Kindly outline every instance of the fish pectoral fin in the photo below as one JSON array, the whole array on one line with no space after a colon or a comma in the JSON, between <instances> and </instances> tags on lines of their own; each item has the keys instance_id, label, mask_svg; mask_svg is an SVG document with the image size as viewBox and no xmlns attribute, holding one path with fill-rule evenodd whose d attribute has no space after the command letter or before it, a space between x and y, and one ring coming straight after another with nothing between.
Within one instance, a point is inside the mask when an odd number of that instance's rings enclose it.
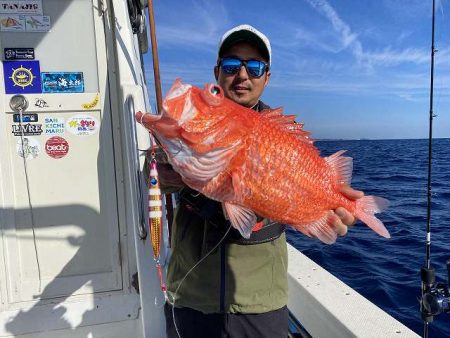
<instances>
[{"instance_id":1,"label":"fish pectoral fin","mask_svg":"<svg viewBox=\"0 0 450 338\"><path fill-rule=\"evenodd\" d=\"M317 220L305 225L305 224L297 226L293 224L293 227L308 236L317 238L323 242L327 244L333 244L336 240L337 234L334 228L333 222L335 217L333 211L327 211L322 217Z\"/></svg>"},{"instance_id":2,"label":"fish pectoral fin","mask_svg":"<svg viewBox=\"0 0 450 338\"><path fill-rule=\"evenodd\" d=\"M336 181L339 184L346 184L350 185L352 177L353 163L352 157L342 156L346 151L345 150L341 150L325 158L326 161L335 173Z\"/></svg>"},{"instance_id":3,"label":"fish pectoral fin","mask_svg":"<svg viewBox=\"0 0 450 338\"><path fill-rule=\"evenodd\" d=\"M239 205L234 204L229 202L224 202L223 205L226 215L230 221L233 227L237 229L241 234L245 238L249 238L251 234L253 226L256 224L257 218L255 214L252 210Z\"/></svg>"}]
</instances>

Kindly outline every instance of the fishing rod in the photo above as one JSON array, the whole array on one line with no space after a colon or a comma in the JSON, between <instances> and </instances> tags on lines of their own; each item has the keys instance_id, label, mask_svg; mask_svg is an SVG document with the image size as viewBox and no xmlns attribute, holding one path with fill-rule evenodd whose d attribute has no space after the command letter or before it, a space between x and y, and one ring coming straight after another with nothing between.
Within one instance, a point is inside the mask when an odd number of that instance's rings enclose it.
<instances>
[{"instance_id":1,"label":"fishing rod","mask_svg":"<svg viewBox=\"0 0 450 338\"><path fill-rule=\"evenodd\" d=\"M432 186L431 180L432 176L432 143L433 119L435 116L433 112L434 76L434 58L437 51L435 48L435 0L432 0L432 21L431 54L430 87L429 125L428 152L428 169L427 192L427 222L426 245L426 255L425 264L421 269L422 291L422 296L420 302L421 313L424 324L423 337L428 338L430 324L435 316L442 313L450 313L450 294L449 290L450 278L450 260L447 261L448 283L436 283L435 278L435 269L431 264L431 208Z\"/></svg>"},{"instance_id":2,"label":"fishing rod","mask_svg":"<svg viewBox=\"0 0 450 338\"><path fill-rule=\"evenodd\" d=\"M154 17L153 2L152 0L148 0L148 11L150 34L150 38L152 51L152 55L154 78L154 82L158 114L161 114L162 110L162 97L161 86L160 73L158 53L156 35L155 21ZM172 194L165 194L165 199L166 213L169 231L169 237L170 235L170 230L173 218L173 209ZM158 143L156 139L154 140Z\"/></svg>"},{"instance_id":3,"label":"fishing rod","mask_svg":"<svg viewBox=\"0 0 450 338\"><path fill-rule=\"evenodd\" d=\"M161 87L160 74L158 52L157 48L156 33L154 15L153 4L153 0L148 0L148 11L149 19L150 35L152 51L152 56L154 76L154 84L155 88L158 114L160 114L162 110L162 100Z\"/></svg>"}]
</instances>

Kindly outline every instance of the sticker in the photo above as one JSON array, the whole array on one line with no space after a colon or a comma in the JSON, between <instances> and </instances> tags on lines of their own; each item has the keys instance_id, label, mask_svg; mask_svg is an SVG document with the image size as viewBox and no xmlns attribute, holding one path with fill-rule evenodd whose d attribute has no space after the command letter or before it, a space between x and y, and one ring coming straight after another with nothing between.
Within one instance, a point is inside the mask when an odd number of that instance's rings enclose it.
<instances>
[{"instance_id":1,"label":"sticker","mask_svg":"<svg viewBox=\"0 0 450 338\"><path fill-rule=\"evenodd\" d=\"M45 100L41 98L37 98L36 97L35 106L40 108L49 107L49 106Z\"/></svg>"},{"instance_id":2,"label":"sticker","mask_svg":"<svg viewBox=\"0 0 450 338\"><path fill-rule=\"evenodd\" d=\"M5 32L48 32L50 29L50 16L28 15L0 15L0 31Z\"/></svg>"},{"instance_id":3,"label":"sticker","mask_svg":"<svg viewBox=\"0 0 450 338\"><path fill-rule=\"evenodd\" d=\"M63 135L65 132L65 127L64 118L49 117L45 117L44 120L45 135Z\"/></svg>"},{"instance_id":4,"label":"sticker","mask_svg":"<svg viewBox=\"0 0 450 338\"><path fill-rule=\"evenodd\" d=\"M35 56L34 52L34 48L4 48L4 52L5 60L34 60Z\"/></svg>"},{"instance_id":5,"label":"sticker","mask_svg":"<svg viewBox=\"0 0 450 338\"><path fill-rule=\"evenodd\" d=\"M13 121L17 123L22 122L38 122L38 114L29 114L31 113L22 114L22 118L21 120L21 115L17 113L18 114L13 114Z\"/></svg>"},{"instance_id":6,"label":"sticker","mask_svg":"<svg viewBox=\"0 0 450 338\"><path fill-rule=\"evenodd\" d=\"M50 17L48 16L26 16L25 18L26 28L25 26L26 32L48 32L50 29Z\"/></svg>"},{"instance_id":7,"label":"sticker","mask_svg":"<svg viewBox=\"0 0 450 338\"><path fill-rule=\"evenodd\" d=\"M18 0L14 1L10 0L6 1L4 0L0 0L0 13L3 14L43 14L42 0Z\"/></svg>"},{"instance_id":8,"label":"sticker","mask_svg":"<svg viewBox=\"0 0 450 338\"><path fill-rule=\"evenodd\" d=\"M19 156L24 158L27 160L31 160L35 158L40 154L41 148L39 142L34 138L28 137L24 137L19 139L16 146L16 150Z\"/></svg>"},{"instance_id":9,"label":"sticker","mask_svg":"<svg viewBox=\"0 0 450 338\"><path fill-rule=\"evenodd\" d=\"M93 117L86 115L78 115L71 117L68 121L66 125L67 130L73 134L78 136L91 135L96 133L100 126L99 122Z\"/></svg>"},{"instance_id":10,"label":"sticker","mask_svg":"<svg viewBox=\"0 0 450 338\"><path fill-rule=\"evenodd\" d=\"M82 72L45 72L41 73L42 83L42 92L47 93L80 93L84 92L84 81Z\"/></svg>"},{"instance_id":11,"label":"sticker","mask_svg":"<svg viewBox=\"0 0 450 338\"><path fill-rule=\"evenodd\" d=\"M99 94L96 94L95 98L91 102L87 103L81 105L83 109L91 109L93 108L98 104L99 100Z\"/></svg>"},{"instance_id":12,"label":"sticker","mask_svg":"<svg viewBox=\"0 0 450 338\"><path fill-rule=\"evenodd\" d=\"M48 155L53 158L58 159L63 157L66 156L69 150L69 145L67 141L63 138L58 136L54 136L47 140L47 141L45 145L45 150Z\"/></svg>"},{"instance_id":13,"label":"sticker","mask_svg":"<svg viewBox=\"0 0 450 338\"><path fill-rule=\"evenodd\" d=\"M6 94L41 93L41 82L39 61L4 61L3 63L5 86Z\"/></svg>"},{"instance_id":14,"label":"sticker","mask_svg":"<svg viewBox=\"0 0 450 338\"><path fill-rule=\"evenodd\" d=\"M0 31L5 32L25 32L25 16L23 15L0 15Z\"/></svg>"},{"instance_id":15,"label":"sticker","mask_svg":"<svg viewBox=\"0 0 450 338\"><path fill-rule=\"evenodd\" d=\"M15 136L19 136L23 135L28 136L34 136L41 135L43 131L42 128L42 124L35 124L27 123L23 124L13 124L12 127L12 132Z\"/></svg>"}]
</instances>

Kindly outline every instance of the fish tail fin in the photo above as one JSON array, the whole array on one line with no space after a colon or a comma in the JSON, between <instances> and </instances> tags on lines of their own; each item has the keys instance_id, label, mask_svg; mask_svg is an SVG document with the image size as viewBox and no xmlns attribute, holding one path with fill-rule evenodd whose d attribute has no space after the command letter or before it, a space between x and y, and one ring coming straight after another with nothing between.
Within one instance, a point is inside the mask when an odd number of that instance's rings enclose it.
<instances>
[{"instance_id":1,"label":"fish tail fin","mask_svg":"<svg viewBox=\"0 0 450 338\"><path fill-rule=\"evenodd\" d=\"M356 200L356 207L355 216L364 223L377 233L382 236L386 238L390 238L390 234L384 225L379 219L374 216L374 214L381 212L389 207L389 200L380 197L372 196L365 196L361 198Z\"/></svg>"}]
</instances>

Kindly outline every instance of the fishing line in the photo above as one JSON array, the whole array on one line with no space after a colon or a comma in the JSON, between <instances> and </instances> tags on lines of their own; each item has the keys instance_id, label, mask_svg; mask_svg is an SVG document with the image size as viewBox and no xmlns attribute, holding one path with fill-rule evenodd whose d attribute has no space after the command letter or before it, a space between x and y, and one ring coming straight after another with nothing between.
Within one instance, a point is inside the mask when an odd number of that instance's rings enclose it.
<instances>
[{"instance_id":1,"label":"fishing line","mask_svg":"<svg viewBox=\"0 0 450 338\"><path fill-rule=\"evenodd\" d=\"M174 149L178 149L177 150L175 153L173 150L170 150L164 145L152 134L152 136L155 140L159 147L160 147L167 153L172 153L173 158L174 157L179 154L182 150L183 147L182 146L181 140L177 139L173 140L176 141L178 143L179 147ZM148 151L148 149L141 149L137 148L137 150L143 153L147 153ZM158 155L159 155L159 153L155 154ZM149 132L151 132L150 130Z\"/></svg>"},{"instance_id":2,"label":"fishing line","mask_svg":"<svg viewBox=\"0 0 450 338\"><path fill-rule=\"evenodd\" d=\"M188 271L184 276L176 289L174 294L172 298L172 302L168 298L168 302L172 307L172 317L175 329L177 334L179 338L182 338L177 326L175 318L175 308L176 298L179 290L181 286L190 273L209 256L225 239L231 229L231 223L230 225L225 233L215 246L192 267Z\"/></svg>"}]
</instances>

